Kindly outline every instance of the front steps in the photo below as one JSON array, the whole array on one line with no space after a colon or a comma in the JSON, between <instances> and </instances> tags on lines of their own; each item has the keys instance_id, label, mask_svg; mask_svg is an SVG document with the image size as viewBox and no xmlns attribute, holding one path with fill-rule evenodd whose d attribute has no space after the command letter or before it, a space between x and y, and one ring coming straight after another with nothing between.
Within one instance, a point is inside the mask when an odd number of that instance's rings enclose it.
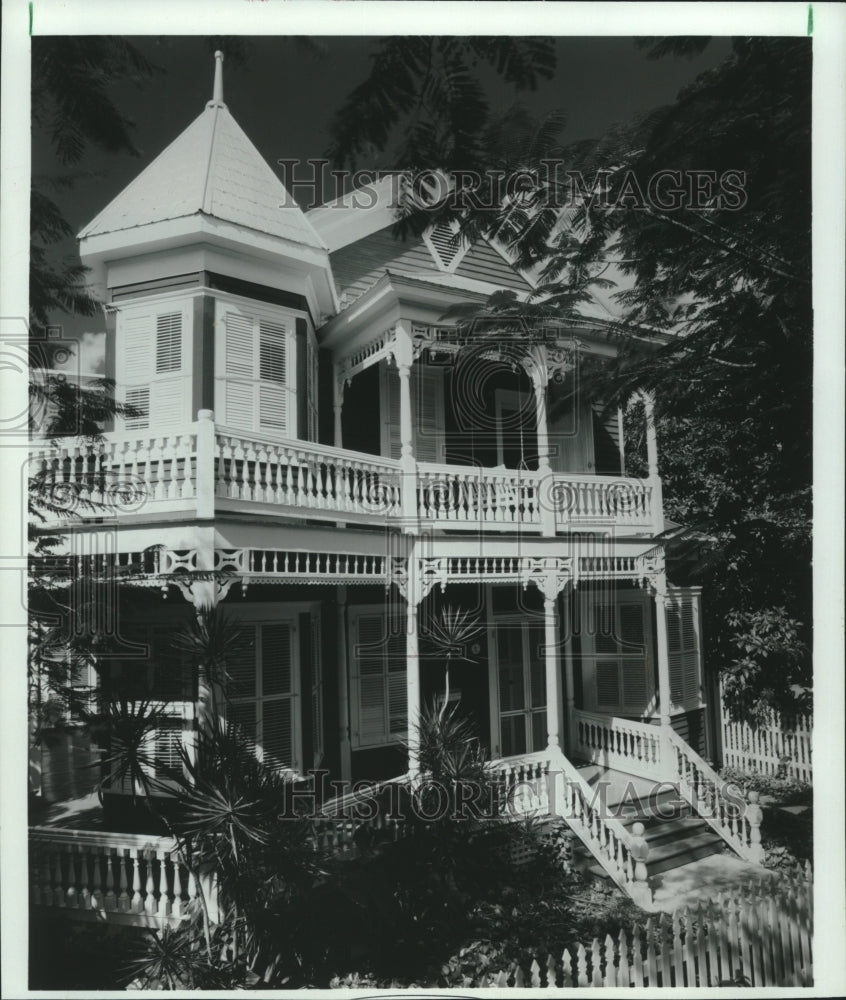
<instances>
[{"instance_id":1,"label":"front steps","mask_svg":"<svg viewBox=\"0 0 846 1000\"><path fill-rule=\"evenodd\" d=\"M586 765L578 768L586 781L595 788L603 784L608 812L629 829L638 821L644 825L644 836L649 846L647 865L650 884L658 876L704 858L723 853L724 841L704 820L693 814L690 808L673 789L655 785L646 779L596 765ZM573 841L573 863L577 869L598 878L610 880L608 875L574 834Z\"/></svg>"}]
</instances>

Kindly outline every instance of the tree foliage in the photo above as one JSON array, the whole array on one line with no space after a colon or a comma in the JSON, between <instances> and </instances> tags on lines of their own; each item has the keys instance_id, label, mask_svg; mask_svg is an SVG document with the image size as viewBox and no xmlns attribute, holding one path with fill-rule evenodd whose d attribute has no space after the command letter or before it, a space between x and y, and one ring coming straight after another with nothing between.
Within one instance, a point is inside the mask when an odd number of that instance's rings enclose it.
<instances>
[{"instance_id":1,"label":"tree foliage","mask_svg":"<svg viewBox=\"0 0 846 1000\"><path fill-rule=\"evenodd\" d=\"M768 703L786 712L806 709L810 683L810 586L812 343L810 218L810 129L811 49L807 39L737 38L728 57L684 88L674 103L612 127L597 139L564 145L550 123L505 123L522 142L503 142L503 133L488 132L492 162L522 173L523 185L489 209L490 192L446 200L429 217L457 217L467 237L494 235L538 278L540 288L528 304L503 291L490 298L481 315L566 323L596 291L613 292L618 316L608 329L620 348L615 363L583 371L582 388L611 404L626 403L637 389L655 394L666 514L707 541L685 580L705 586L707 661L724 675L730 711L753 719ZM705 40L644 40L650 58L695 54ZM480 313L472 306L452 313L460 321ZM655 343L645 352L644 335ZM528 142L528 131L544 141Z\"/></svg>"}]
</instances>

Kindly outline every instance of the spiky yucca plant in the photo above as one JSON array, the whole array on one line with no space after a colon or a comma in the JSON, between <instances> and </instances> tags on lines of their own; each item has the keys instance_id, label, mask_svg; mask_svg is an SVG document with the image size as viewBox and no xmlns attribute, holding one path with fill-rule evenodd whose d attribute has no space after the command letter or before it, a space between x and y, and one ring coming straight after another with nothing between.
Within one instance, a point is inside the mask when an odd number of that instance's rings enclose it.
<instances>
[{"instance_id":1,"label":"spiky yucca plant","mask_svg":"<svg viewBox=\"0 0 846 1000\"><path fill-rule=\"evenodd\" d=\"M443 658L445 666L445 688L443 702L440 711L440 720L444 719L450 695L450 666L453 661L472 663L477 662L467 655L469 644L483 631L477 619L467 610L447 605L429 622L428 642L433 652Z\"/></svg>"}]
</instances>

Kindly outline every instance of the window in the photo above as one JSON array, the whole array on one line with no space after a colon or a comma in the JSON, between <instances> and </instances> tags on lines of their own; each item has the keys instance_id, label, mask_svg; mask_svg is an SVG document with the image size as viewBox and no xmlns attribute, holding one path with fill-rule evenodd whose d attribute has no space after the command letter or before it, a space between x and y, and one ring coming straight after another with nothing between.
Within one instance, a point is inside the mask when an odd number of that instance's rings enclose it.
<instances>
[{"instance_id":1,"label":"window","mask_svg":"<svg viewBox=\"0 0 846 1000\"><path fill-rule=\"evenodd\" d=\"M222 365L218 368L218 377L222 382L216 407L222 414L223 422L229 426L246 430L270 430L285 436L293 431L295 423L295 409L292 403L293 387L290 331L286 324L277 320L247 314L228 306L222 320L224 345Z\"/></svg>"},{"instance_id":2,"label":"window","mask_svg":"<svg viewBox=\"0 0 846 1000\"><path fill-rule=\"evenodd\" d=\"M674 707L688 710L698 708L703 704L701 685L701 627L699 591L694 589L669 588L666 610L671 702Z\"/></svg>"},{"instance_id":3,"label":"window","mask_svg":"<svg viewBox=\"0 0 846 1000\"><path fill-rule=\"evenodd\" d=\"M319 434L318 419L319 412L318 405L318 353L313 334L308 334L307 339L307 392L308 414L308 436L309 440L316 442Z\"/></svg>"},{"instance_id":4,"label":"window","mask_svg":"<svg viewBox=\"0 0 846 1000\"><path fill-rule=\"evenodd\" d=\"M352 704L352 747L371 747L387 745L405 738L407 731L406 650L405 635L395 629L389 634L386 608L350 608L350 651Z\"/></svg>"},{"instance_id":5,"label":"window","mask_svg":"<svg viewBox=\"0 0 846 1000\"><path fill-rule=\"evenodd\" d=\"M117 381L123 388L123 401L135 411L135 415L124 418L124 425L127 430L153 429L179 426L187 417L187 407L190 402L190 393L184 363L184 311L172 309L163 313L130 311L120 314L118 324L118 360Z\"/></svg>"},{"instance_id":6,"label":"window","mask_svg":"<svg viewBox=\"0 0 846 1000\"><path fill-rule=\"evenodd\" d=\"M495 625L496 643L496 692L499 720L499 747L494 749L497 756L511 756L543 749L547 746L546 686L544 646L545 638L543 625L525 621L497 621Z\"/></svg>"},{"instance_id":7,"label":"window","mask_svg":"<svg viewBox=\"0 0 846 1000\"><path fill-rule=\"evenodd\" d=\"M649 651L650 647L648 607L642 597L626 597L621 594L607 597L594 594L589 596L583 608L583 622L582 637L588 665L593 675L594 710L640 717L651 712L654 687L651 676Z\"/></svg>"},{"instance_id":8,"label":"window","mask_svg":"<svg viewBox=\"0 0 846 1000\"><path fill-rule=\"evenodd\" d=\"M296 646L296 628L293 620L249 623L241 626L241 639L228 664L229 682L230 718L241 730L259 758L271 767L298 770L301 766L299 725L295 707L299 684L298 657Z\"/></svg>"},{"instance_id":9,"label":"window","mask_svg":"<svg viewBox=\"0 0 846 1000\"><path fill-rule=\"evenodd\" d=\"M149 732L145 741L145 752L149 760L145 770L151 778L165 779L182 765L182 748L190 752L193 741L193 705L196 698L193 671L187 656L174 648L172 641L175 625L123 622L122 638L139 648L134 655L114 660L110 671L104 678L104 694L108 699L131 703L150 702L161 714L157 727ZM132 790L127 782L123 787L112 786L110 791L128 793ZM156 785L152 790L154 794L161 794L162 788Z\"/></svg>"},{"instance_id":10,"label":"window","mask_svg":"<svg viewBox=\"0 0 846 1000\"><path fill-rule=\"evenodd\" d=\"M410 381L415 456L418 461L436 463L445 461L444 412L443 368L417 363L412 366ZM397 367L382 361L380 369L381 419L382 424L381 453L392 458L400 458L401 445L400 381Z\"/></svg>"}]
</instances>

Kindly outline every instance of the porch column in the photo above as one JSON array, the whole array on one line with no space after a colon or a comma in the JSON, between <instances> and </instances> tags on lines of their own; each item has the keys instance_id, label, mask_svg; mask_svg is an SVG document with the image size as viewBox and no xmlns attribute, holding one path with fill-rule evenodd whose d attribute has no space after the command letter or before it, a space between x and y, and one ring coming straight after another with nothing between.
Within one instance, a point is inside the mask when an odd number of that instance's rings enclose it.
<instances>
[{"instance_id":1,"label":"porch column","mask_svg":"<svg viewBox=\"0 0 846 1000\"><path fill-rule=\"evenodd\" d=\"M659 710L661 727L671 727L670 708L671 702L666 610L666 585L663 580L655 586L654 595L656 614L656 642L659 689Z\"/></svg>"},{"instance_id":2,"label":"porch column","mask_svg":"<svg viewBox=\"0 0 846 1000\"><path fill-rule=\"evenodd\" d=\"M550 464L550 454L547 413L547 404L548 390L546 356L545 351L538 351L539 356L533 359L534 363L531 374L536 402L536 429L538 460L538 478L540 483L547 483L539 489L540 514L542 535L554 536L556 532L554 498L555 492L552 488L552 472Z\"/></svg>"},{"instance_id":3,"label":"porch column","mask_svg":"<svg viewBox=\"0 0 846 1000\"><path fill-rule=\"evenodd\" d=\"M659 474L657 436L654 413L654 400L651 393L642 393L646 428L646 440L648 471L648 482L652 492L652 518L656 534L660 534L664 529L662 486Z\"/></svg>"},{"instance_id":4,"label":"porch column","mask_svg":"<svg viewBox=\"0 0 846 1000\"><path fill-rule=\"evenodd\" d=\"M344 384L343 380L339 379L337 368L333 365L333 400L334 422L334 446L337 448L343 448L342 433L342 412L343 406Z\"/></svg>"},{"instance_id":5,"label":"porch column","mask_svg":"<svg viewBox=\"0 0 846 1000\"><path fill-rule=\"evenodd\" d=\"M418 633L418 608L413 596L416 589L409 578L408 590L406 638L408 728L408 774L414 778L420 771L419 757L420 742L419 727L421 708L420 673Z\"/></svg>"},{"instance_id":6,"label":"porch column","mask_svg":"<svg viewBox=\"0 0 846 1000\"><path fill-rule=\"evenodd\" d=\"M345 585L338 585L336 589L337 617L336 632L338 672L339 726L340 759L341 776L344 781L351 781L351 749L349 715L349 685L347 655L347 623L346 619L347 589Z\"/></svg>"},{"instance_id":7,"label":"porch column","mask_svg":"<svg viewBox=\"0 0 846 1000\"><path fill-rule=\"evenodd\" d=\"M191 598L198 617L204 609L212 609L218 604L218 587L213 575L215 568L214 528L209 526L195 527L197 543L196 548L196 567L206 578L194 581L191 587ZM215 708L222 703L222 693L217 688L214 678L210 676L207 664L199 663L198 668L197 727L207 727L215 721Z\"/></svg>"},{"instance_id":8,"label":"porch column","mask_svg":"<svg viewBox=\"0 0 846 1000\"><path fill-rule=\"evenodd\" d=\"M557 597L545 595L544 604L545 634L545 663L548 748L560 749L560 728L559 707L561 695L559 661L559 636L557 606Z\"/></svg>"},{"instance_id":9,"label":"porch column","mask_svg":"<svg viewBox=\"0 0 846 1000\"><path fill-rule=\"evenodd\" d=\"M413 349L410 331L402 324L398 324L395 333L396 337L394 355L399 377L400 403L400 461L402 484L402 507L405 532L414 532L417 519L417 470L414 449L414 432L411 384L411 367L413 360Z\"/></svg>"},{"instance_id":10,"label":"porch column","mask_svg":"<svg viewBox=\"0 0 846 1000\"><path fill-rule=\"evenodd\" d=\"M563 615L562 624L562 653L564 658L565 674L566 724L566 750L569 757L574 757L577 742L576 735L573 656L572 639L572 620L570 610L570 600L572 591L568 588L562 596Z\"/></svg>"}]
</instances>

